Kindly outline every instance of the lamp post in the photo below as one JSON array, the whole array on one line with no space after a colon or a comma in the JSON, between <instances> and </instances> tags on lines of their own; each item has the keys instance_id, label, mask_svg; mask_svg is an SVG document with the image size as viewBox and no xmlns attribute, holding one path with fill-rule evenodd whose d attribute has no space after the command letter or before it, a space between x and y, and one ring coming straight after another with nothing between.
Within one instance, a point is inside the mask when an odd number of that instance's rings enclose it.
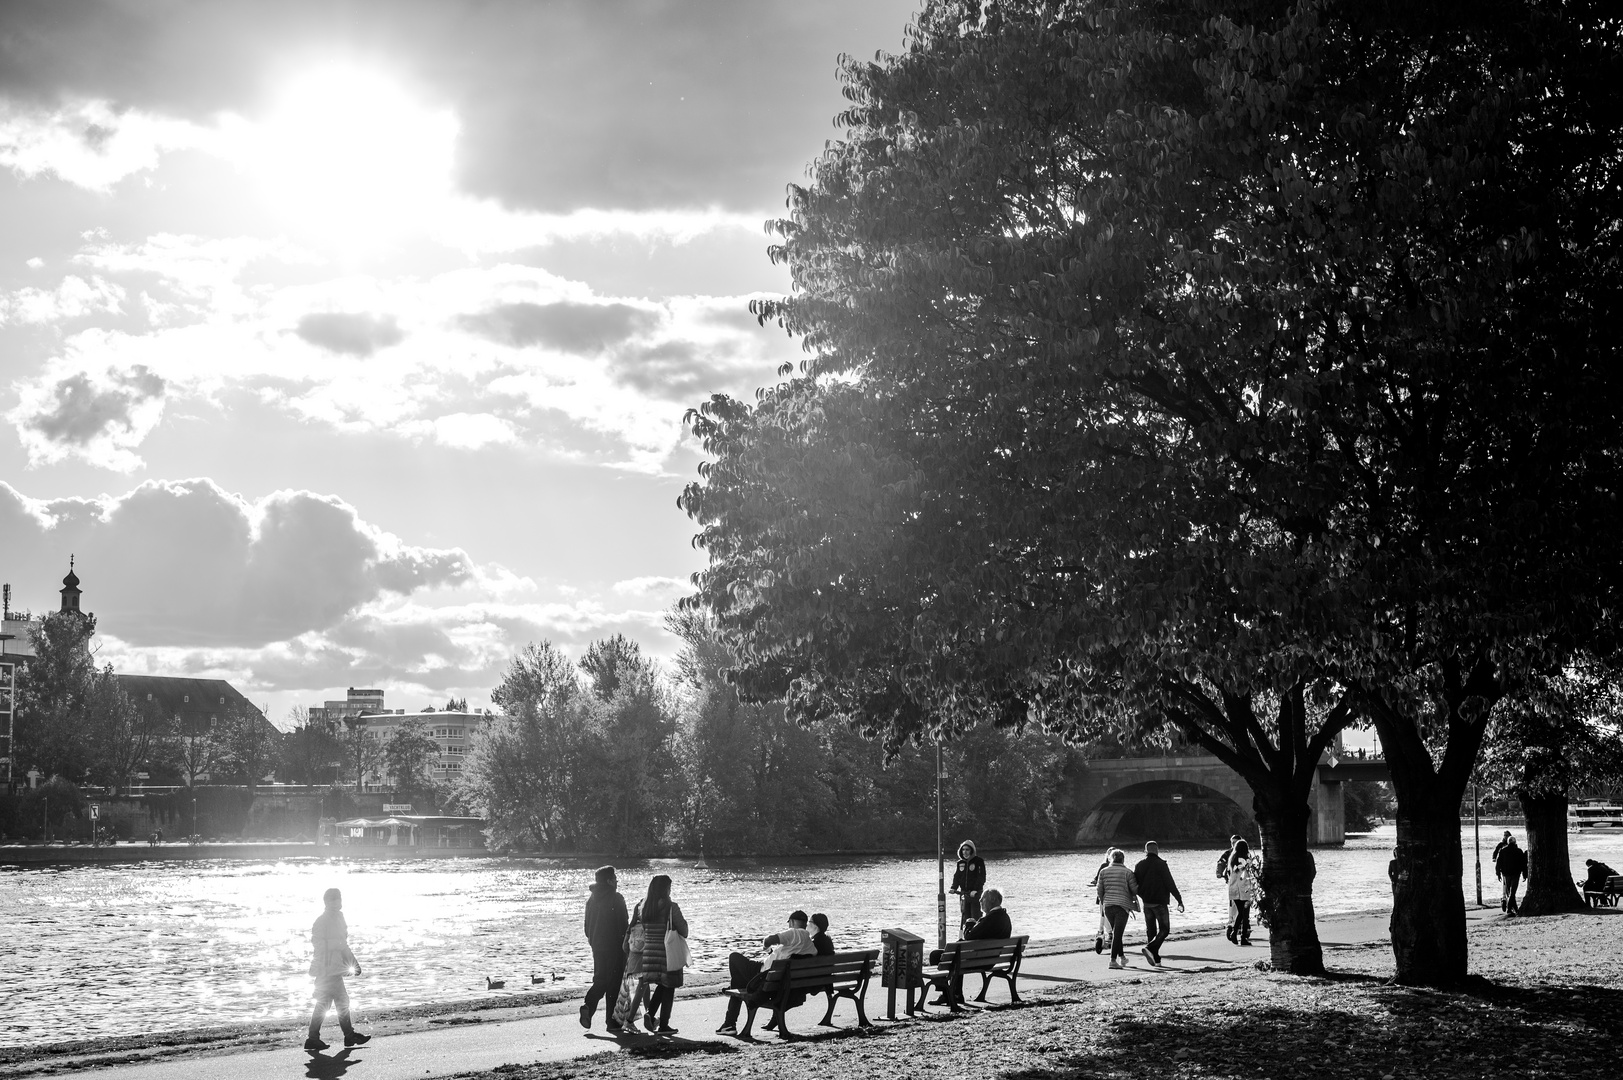
<instances>
[{"instance_id":1,"label":"lamp post","mask_svg":"<svg viewBox=\"0 0 1623 1080\"><path fill-rule=\"evenodd\" d=\"M1472 779L1473 801L1473 820L1475 848L1476 903L1479 908L1483 907L1482 876L1480 829L1480 799L1477 779L1474 775Z\"/></svg>"},{"instance_id":2,"label":"lamp post","mask_svg":"<svg viewBox=\"0 0 1623 1080\"><path fill-rule=\"evenodd\" d=\"M946 898L944 882L944 854L942 828L941 780L943 775L941 744L938 736L936 748L935 779L938 870L938 949L944 949L946 942Z\"/></svg>"}]
</instances>

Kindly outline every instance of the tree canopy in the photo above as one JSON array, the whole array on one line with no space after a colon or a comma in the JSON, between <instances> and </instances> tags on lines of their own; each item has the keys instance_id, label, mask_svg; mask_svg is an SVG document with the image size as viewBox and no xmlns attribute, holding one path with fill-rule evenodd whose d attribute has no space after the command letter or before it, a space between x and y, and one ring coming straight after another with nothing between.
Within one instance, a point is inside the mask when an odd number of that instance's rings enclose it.
<instances>
[{"instance_id":1,"label":"tree canopy","mask_svg":"<svg viewBox=\"0 0 1623 1080\"><path fill-rule=\"evenodd\" d=\"M789 265L795 292L754 308L806 342L799 375L745 403L717 397L689 416L711 459L682 497L711 559L697 593L738 655L733 678L747 698L785 697L795 718L839 717L896 744L929 732L1036 721L1073 734L1171 720L1251 778L1261 800L1293 813L1323 746L1355 715L1373 719L1392 760L1400 823L1394 945L1404 980L1452 982L1466 970L1456 808L1495 700L1581 643L1608 650L1618 571L1619 364L1608 327L1618 306L1618 30L1597 6L1079 2L927 3L903 54L843 65L846 130L791 193L774 258Z\"/></svg>"}]
</instances>

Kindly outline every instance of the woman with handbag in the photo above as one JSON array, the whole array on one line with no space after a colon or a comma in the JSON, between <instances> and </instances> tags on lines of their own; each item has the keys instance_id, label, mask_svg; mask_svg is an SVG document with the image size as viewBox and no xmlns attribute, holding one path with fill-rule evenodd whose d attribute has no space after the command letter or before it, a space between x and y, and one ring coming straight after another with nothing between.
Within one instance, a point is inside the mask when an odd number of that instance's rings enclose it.
<instances>
[{"instance_id":1,"label":"woman with handbag","mask_svg":"<svg viewBox=\"0 0 1623 1080\"><path fill-rule=\"evenodd\" d=\"M678 905L670 898L671 878L661 873L651 880L646 898L637 908L645 934L643 957L643 982L652 988L647 1002L644 1027L660 1034L674 1034L678 1031L669 1024L675 989L683 984L683 969L689 960L687 944L688 925Z\"/></svg>"},{"instance_id":2,"label":"woman with handbag","mask_svg":"<svg viewBox=\"0 0 1623 1080\"><path fill-rule=\"evenodd\" d=\"M645 995L643 983L643 958L645 939L645 929L640 920L641 908L640 903L633 914L623 940L625 964L616 1003L612 1014L618 1031L633 1028Z\"/></svg>"}]
</instances>

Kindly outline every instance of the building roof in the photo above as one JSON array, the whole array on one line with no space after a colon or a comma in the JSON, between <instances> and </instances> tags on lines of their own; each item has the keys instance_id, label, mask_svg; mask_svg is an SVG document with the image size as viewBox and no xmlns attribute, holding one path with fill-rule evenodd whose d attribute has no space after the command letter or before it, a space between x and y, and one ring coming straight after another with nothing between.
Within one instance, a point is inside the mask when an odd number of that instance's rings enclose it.
<instances>
[{"instance_id":1,"label":"building roof","mask_svg":"<svg viewBox=\"0 0 1623 1080\"><path fill-rule=\"evenodd\" d=\"M184 725L205 727L235 711L246 710L264 719L259 709L225 680L145 675L117 674L117 679L121 688L135 703L151 702L163 710L166 715L181 720Z\"/></svg>"}]
</instances>

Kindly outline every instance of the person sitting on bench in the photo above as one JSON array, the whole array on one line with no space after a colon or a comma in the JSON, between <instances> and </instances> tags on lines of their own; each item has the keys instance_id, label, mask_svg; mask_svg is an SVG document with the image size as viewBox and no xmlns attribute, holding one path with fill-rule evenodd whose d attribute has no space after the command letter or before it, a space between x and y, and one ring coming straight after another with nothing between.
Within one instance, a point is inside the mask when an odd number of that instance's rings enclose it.
<instances>
[{"instance_id":1,"label":"person sitting on bench","mask_svg":"<svg viewBox=\"0 0 1623 1080\"><path fill-rule=\"evenodd\" d=\"M817 950L812 935L807 929L808 917L804 910L796 910L788 916L788 927L763 939L763 950L773 950L765 961L752 959L734 951L729 956L729 990L747 990L752 981L779 960L802 955L815 955ZM736 1035L736 1022L744 1003L742 998L730 995L724 1022L717 1030L717 1034Z\"/></svg>"},{"instance_id":2,"label":"person sitting on bench","mask_svg":"<svg viewBox=\"0 0 1623 1080\"><path fill-rule=\"evenodd\" d=\"M963 940L996 940L1007 939L1013 937L1011 920L1003 905L1003 896L998 889L986 889L983 894L983 904L986 912L981 918L971 921L963 935Z\"/></svg>"},{"instance_id":3,"label":"person sitting on bench","mask_svg":"<svg viewBox=\"0 0 1623 1080\"><path fill-rule=\"evenodd\" d=\"M1585 893L1605 894L1609 878L1617 874L1608 864L1592 859L1586 859L1585 864L1587 868L1586 877L1582 887Z\"/></svg>"},{"instance_id":4,"label":"person sitting on bench","mask_svg":"<svg viewBox=\"0 0 1623 1080\"><path fill-rule=\"evenodd\" d=\"M816 956L833 956L836 950L828 933L829 920L825 913L813 913L810 917L811 926L815 927L812 938Z\"/></svg>"}]
</instances>

